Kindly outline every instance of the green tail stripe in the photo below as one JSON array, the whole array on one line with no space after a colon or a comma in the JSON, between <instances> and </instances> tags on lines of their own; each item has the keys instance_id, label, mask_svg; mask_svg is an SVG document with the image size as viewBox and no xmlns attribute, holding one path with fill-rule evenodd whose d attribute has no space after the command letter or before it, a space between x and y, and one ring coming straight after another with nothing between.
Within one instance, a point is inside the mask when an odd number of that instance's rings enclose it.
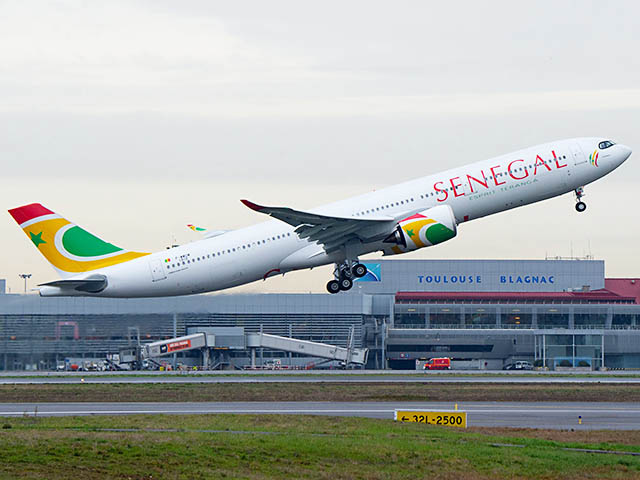
<instances>
[{"instance_id":1,"label":"green tail stripe","mask_svg":"<svg viewBox=\"0 0 640 480\"><path fill-rule=\"evenodd\" d=\"M109 243L105 242L92 234L77 226L73 226L64 233L62 240L63 246L70 254L81 257L91 257L100 256L122 251L122 249Z\"/></svg>"}]
</instances>

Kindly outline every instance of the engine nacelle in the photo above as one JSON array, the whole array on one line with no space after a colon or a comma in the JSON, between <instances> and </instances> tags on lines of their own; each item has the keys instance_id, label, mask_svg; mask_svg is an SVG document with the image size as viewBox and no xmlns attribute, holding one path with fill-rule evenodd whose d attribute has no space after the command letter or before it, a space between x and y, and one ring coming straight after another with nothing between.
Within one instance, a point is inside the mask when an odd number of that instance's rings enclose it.
<instances>
[{"instance_id":1,"label":"engine nacelle","mask_svg":"<svg viewBox=\"0 0 640 480\"><path fill-rule=\"evenodd\" d=\"M390 235L384 239L384 243L394 244L394 245L384 249L384 254L389 255L405 253L425 247L436 245L455 237L457 233L457 227L454 215L450 206L446 205L441 205L420 212L404 219L398 222L398 225Z\"/></svg>"}]
</instances>

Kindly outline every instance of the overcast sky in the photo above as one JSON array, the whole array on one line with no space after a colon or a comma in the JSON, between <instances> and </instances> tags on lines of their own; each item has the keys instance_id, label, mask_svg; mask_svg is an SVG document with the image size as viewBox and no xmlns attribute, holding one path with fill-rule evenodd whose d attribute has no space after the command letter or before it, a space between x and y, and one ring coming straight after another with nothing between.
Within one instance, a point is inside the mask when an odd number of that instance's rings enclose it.
<instances>
[{"instance_id":1,"label":"overcast sky","mask_svg":"<svg viewBox=\"0 0 640 480\"><path fill-rule=\"evenodd\" d=\"M587 212L577 215L570 195L465 224L452 242L397 258L527 258L590 253L606 261L607 276L640 276L640 228L636 211L640 147L640 3L633 1L466 2L280 1L0 1L0 152L2 164L0 204L4 209L38 201L108 241L129 249L153 251L199 238L184 226L193 223L216 229L236 229L264 219L239 203L241 197L267 204L307 208L551 140L580 136L603 136L630 146L637 152L619 169L586 189ZM18 273L33 273L31 286L57 277L6 212L0 224L3 245L0 272L13 292L23 289ZM240 287L234 291L323 291L331 271L328 267Z\"/></svg>"}]
</instances>

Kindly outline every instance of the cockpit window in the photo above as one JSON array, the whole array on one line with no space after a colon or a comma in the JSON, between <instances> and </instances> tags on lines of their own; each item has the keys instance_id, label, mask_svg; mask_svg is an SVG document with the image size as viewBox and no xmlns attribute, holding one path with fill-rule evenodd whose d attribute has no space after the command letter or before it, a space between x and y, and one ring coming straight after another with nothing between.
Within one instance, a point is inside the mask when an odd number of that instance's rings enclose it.
<instances>
[{"instance_id":1,"label":"cockpit window","mask_svg":"<svg viewBox=\"0 0 640 480\"><path fill-rule=\"evenodd\" d=\"M612 142L608 140L601 142L598 144L599 149L603 150L610 147L614 145L614 142Z\"/></svg>"}]
</instances>

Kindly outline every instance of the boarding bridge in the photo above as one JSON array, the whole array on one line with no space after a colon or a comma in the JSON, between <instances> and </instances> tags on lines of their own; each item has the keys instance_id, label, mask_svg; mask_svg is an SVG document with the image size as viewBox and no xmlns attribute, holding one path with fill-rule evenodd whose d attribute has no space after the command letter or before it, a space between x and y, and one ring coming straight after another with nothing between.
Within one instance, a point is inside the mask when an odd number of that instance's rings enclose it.
<instances>
[{"instance_id":1,"label":"boarding bridge","mask_svg":"<svg viewBox=\"0 0 640 480\"><path fill-rule=\"evenodd\" d=\"M264 348L300 354L306 356L320 358L330 361L336 361L348 364L354 364L365 365L367 360L368 349L353 348L353 328L350 335L347 348L321 343L262 333L245 333L243 327L198 327L204 331L192 333L186 336L164 340L142 345L141 350L142 358L147 359L169 355L196 349L202 349L204 365L209 365L210 354L222 353L232 350L244 350L249 349L251 353L251 364L255 368L255 353L257 348ZM189 333L197 329L190 328Z\"/></svg>"},{"instance_id":2,"label":"boarding bridge","mask_svg":"<svg viewBox=\"0 0 640 480\"><path fill-rule=\"evenodd\" d=\"M143 355L145 358L169 355L190 350L206 348L210 342L206 341L208 340L206 333L198 333L190 335L155 342L143 345Z\"/></svg>"},{"instance_id":3,"label":"boarding bridge","mask_svg":"<svg viewBox=\"0 0 640 480\"><path fill-rule=\"evenodd\" d=\"M260 348L265 348L295 353L301 354L306 356L315 357L342 362L346 364L356 364L365 365L367 360L368 349L349 348L339 347L333 345L262 333L247 333L247 348L250 348L252 353L252 366L255 365L255 349Z\"/></svg>"}]
</instances>

